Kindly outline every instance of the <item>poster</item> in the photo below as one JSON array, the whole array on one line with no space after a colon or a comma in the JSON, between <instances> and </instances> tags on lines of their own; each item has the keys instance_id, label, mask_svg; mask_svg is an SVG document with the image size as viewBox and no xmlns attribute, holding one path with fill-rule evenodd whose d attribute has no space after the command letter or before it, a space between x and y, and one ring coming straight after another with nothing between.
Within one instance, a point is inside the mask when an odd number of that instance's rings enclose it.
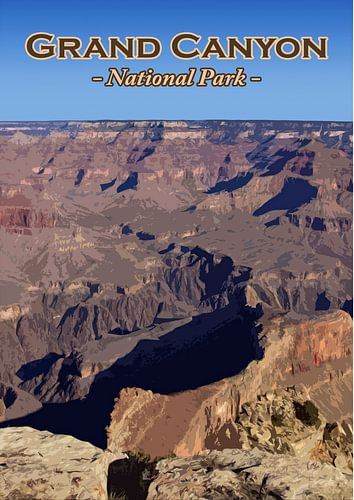
<instances>
[{"instance_id":1,"label":"poster","mask_svg":"<svg viewBox=\"0 0 354 500\"><path fill-rule=\"evenodd\" d=\"M352 499L352 5L351 1L204 0L165 2L158 0L46 1L0 0L0 180L0 498L53 500L86 499L165 500L210 499Z\"/></svg>"}]
</instances>

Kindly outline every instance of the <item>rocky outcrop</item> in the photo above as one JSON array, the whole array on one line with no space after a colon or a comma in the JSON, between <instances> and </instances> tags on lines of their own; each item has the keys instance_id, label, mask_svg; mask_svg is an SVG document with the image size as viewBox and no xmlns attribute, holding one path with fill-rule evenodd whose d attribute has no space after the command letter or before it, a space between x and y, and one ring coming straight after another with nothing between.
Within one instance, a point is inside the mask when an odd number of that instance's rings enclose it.
<instances>
[{"instance_id":1,"label":"rocky outcrop","mask_svg":"<svg viewBox=\"0 0 354 500\"><path fill-rule=\"evenodd\" d=\"M295 274L294 272L282 270L275 270L263 272L255 274L253 278L247 285L247 298L249 305L254 306L260 302L264 310L292 311L301 314L310 314L316 311L325 311L331 309L341 309L347 299L347 295L340 287L336 288L335 283L340 280L343 272L341 268L337 267L336 269L319 272L300 272Z\"/></svg>"},{"instance_id":2,"label":"rocky outcrop","mask_svg":"<svg viewBox=\"0 0 354 500\"><path fill-rule=\"evenodd\" d=\"M15 386L8 385L0 382L0 421L10 419L21 417L30 412L34 412L42 407L41 403L37 399L27 392L26 392Z\"/></svg>"},{"instance_id":3,"label":"rocky outcrop","mask_svg":"<svg viewBox=\"0 0 354 500\"><path fill-rule=\"evenodd\" d=\"M351 230L352 228L352 220L348 215L344 216L330 217L323 217L307 215L291 214L289 214L286 216L289 222L300 228L304 230L311 229L315 231L326 232L336 232L342 234Z\"/></svg>"},{"instance_id":4,"label":"rocky outcrop","mask_svg":"<svg viewBox=\"0 0 354 500\"><path fill-rule=\"evenodd\" d=\"M281 389L258 396L256 401L243 404L235 421L234 429L235 439L239 448L249 450L256 448L273 453L293 455L326 463L333 465L350 474L352 469L352 421L328 423L314 403L309 400L304 393L294 388Z\"/></svg>"},{"instance_id":5,"label":"rocky outcrop","mask_svg":"<svg viewBox=\"0 0 354 500\"><path fill-rule=\"evenodd\" d=\"M8 229L15 228L52 228L61 224L62 220L60 213L51 206L46 200L45 196L34 204L32 196L25 191L23 186L12 186L12 189L5 186L0 192L0 227L4 227Z\"/></svg>"},{"instance_id":6,"label":"rocky outcrop","mask_svg":"<svg viewBox=\"0 0 354 500\"><path fill-rule=\"evenodd\" d=\"M350 500L352 493L351 476L329 465L282 455L273 455L260 450L229 450L206 452L193 457L152 460L142 453L136 454L106 451L96 448L90 444L65 435L54 435L46 431L39 431L28 427L0 429L0 456L1 460L0 491L4 498L11 500L35 499L40 500L69 500L73 499L92 500L105 500L122 497L128 500L168 500L198 498L214 499L235 498L277 498L287 500L308 498L328 500Z\"/></svg>"},{"instance_id":7,"label":"rocky outcrop","mask_svg":"<svg viewBox=\"0 0 354 500\"><path fill-rule=\"evenodd\" d=\"M0 490L2 498L22 500L32 498L40 500L67 500L71 499L104 500L108 499L107 488L107 480L109 464L118 459L122 459L126 456L121 453L113 453L99 449L90 444L68 436L60 435L54 435L45 431L40 431L27 427L7 428L0 430L0 466L1 470L0 479Z\"/></svg>"},{"instance_id":8,"label":"rocky outcrop","mask_svg":"<svg viewBox=\"0 0 354 500\"><path fill-rule=\"evenodd\" d=\"M178 456L187 456L208 449L239 448L240 444L234 423L242 411L242 405L254 401L263 394L276 388L300 385L315 405L319 405L323 416L322 435L325 423L333 424L338 419L350 417L351 412L350 403L351 380L350 376L351 350L351 320L349 315L340 310L310 321L290 322L285 318L273 320L263 331L265 346L264 357L260 360L251 362L243 373L208 386L189 391L168 395L155 394L141 389L127 389L122 391L117 399L108 431L108 442L110 449L136 450L143 449L152 456L174 454ZM336 412L338 404L341 409L338 416Z\"/></svg>"},{"instance_id":9,"label":"rocky outcrop","mask_svg":"<svg viewBox=\"0 0 354 500\"><path fill-rule=\"evenodd\" d=\"M272 498L293 500L307 498L329 500L335 498L339 500L349 500L352 495L351 477L327 465L321 465L308 461L302 461L296 458L272 455L256 450L249 451L231 450L225 450L220 452L214 451L201 456L182 459L166 459L157 464L158 476L149 487L148 500L174 500L178 498L185 500L192 498L202 498L213 500L229 498L249 499L254 498L265 499Z\"/></svg>"},{"instance_id":10,"label":"rocky outcrop","mask_svg":"<svg viewBox=\"0 0 354 500\"><path fill-rule=\"evenodd\" d=\"M60 219L57 214L48 212L39 212L33 209L29 208L0 207L0 226L8 228L14 227L35 228L55 227L60 224Z\"/></svg>"}]
</instances>

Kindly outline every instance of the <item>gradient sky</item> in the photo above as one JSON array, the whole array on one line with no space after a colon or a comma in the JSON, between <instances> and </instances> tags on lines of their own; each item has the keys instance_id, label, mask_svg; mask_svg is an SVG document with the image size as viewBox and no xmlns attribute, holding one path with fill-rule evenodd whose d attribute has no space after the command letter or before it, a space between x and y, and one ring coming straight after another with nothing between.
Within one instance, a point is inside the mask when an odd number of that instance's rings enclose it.
<instances>
[{"instance_id":1,"label":"gradient sky","mask_svg":"<svg viewBox=\"0 0 354 500\"><path fill-rule=\"evenodd\" d=\"M42 120L151 119L255 119L352 120L352 0L225 0L143 0L57 0L0 0L0 45L1 49L0 108L0 120ZM274 58L270 61L219 61L214 58L210 61L182 61L175 58L169 51L169 41L177 32L192 31L205 37L215 35L223 39L227 36L302 36L329 36L329 59L325 61L282 60ZM101 36L103 41L107 36L156 36L163 44L163 54L155 61L59 61L55 59L41 61L32 59L25 54L24 43L30 33L44 31L63 36L79 36L86 40L91 35ZM90 81L92 75L106 75L107 67L123 65L137 72L152 66L157 72L184 72L191 66L213 66L217 71L232 72L241 64L248 74L262 75L263 83L251 84L244 88L199 88L108 88Z\"/></svg>"}]
</instances>

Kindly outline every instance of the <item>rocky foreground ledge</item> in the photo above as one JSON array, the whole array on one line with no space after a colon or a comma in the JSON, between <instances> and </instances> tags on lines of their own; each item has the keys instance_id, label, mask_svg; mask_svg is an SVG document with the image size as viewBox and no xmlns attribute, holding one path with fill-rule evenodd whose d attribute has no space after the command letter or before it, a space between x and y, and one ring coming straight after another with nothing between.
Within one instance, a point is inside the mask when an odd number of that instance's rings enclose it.
<instances>
[{"instance_id":1,"label":"rocky foreground ledge","mask_svg":"<svg viewBox=\"0 0 354 500\"><path fill-rule=\"evenodd\" d=\"M107 499L107 473L110 462L126 457L123 453L112 453L97 448L89 443L64 435L56 435L46 431L39 431L29 427L16 427L0 429L0 498L10 500L39 499L44 500Z\"/></svg>"},{"instance_id":2,"label":"rocky foreground ledge","mask_svg":"<svg viewBox=\"0 0 354 500\"><path fill-rule=\"evenodd\" d=\"M27 500L31 499L50 500L94 500L118 498L128 500L187 500L208 499L212 500L231 499L294 499L348 500L352 498L352 487L351 476L329 465L305 461L282 455L274 455L255 449L249 451L234 450L214 451L187 458L170 458L152 461L142 455L132 455L105 451L70 436L56 435L27 427L0 429L0 498L8 500Z\"/></svg>"}]
</instances>

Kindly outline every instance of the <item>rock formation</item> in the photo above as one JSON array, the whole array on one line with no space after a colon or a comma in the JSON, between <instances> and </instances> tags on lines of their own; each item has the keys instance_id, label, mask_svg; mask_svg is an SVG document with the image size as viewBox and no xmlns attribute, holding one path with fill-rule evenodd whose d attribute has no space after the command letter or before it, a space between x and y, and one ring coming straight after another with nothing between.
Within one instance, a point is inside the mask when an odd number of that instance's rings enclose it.
<instances>
[{"instance_id":1,"label":"rock formation","mask_svg":"<svg viewBox=\"0 0 354 500\"><path fill-rule=\"evenodd\" d=\"M170 395L162 395L140 389L124 389L117 398L108 432L108 444L110 449L137 450L142 449L154 456L174 454L178 456L188 456L209 449L241 448L240 427L234 424L245 418L243 407L262 407L261 401L278 397L272 393L278 388L298 387L301 402L311 400L323 415L319 433L313 444L322 438L326 425L337 425L341 419L351 418L352 385L351 374L351 320L348 314L339 311L323 315L320 320L290 323L286 318L272 320L263 330L265 347L263 359L251 362L242 373L207 386ZM292 407L293 401L286 390L282 396L278 396L279 403ZM276 452L276 446L267 439L269 446L266 450ZM289 441L300 439L300 432L288 438ZM264 414L260 426L266 432ZM291 428L296 420L293 412ZM307 431L313 436L313 427ZM255 439L252 446L258 446ZM257 411L252 418L257 419Z\"/></svg>"},{"instance_id":2,"label":"rock formation","mask_svg":"<svg viewBox=\"0 0 354 500\"><path fill-rule=\"evenodd\" d=\"M11 500L35 499L40 500L67 500L71 499L94 500L121 498L128 500L156 499L167 500L198 498L220 499L231 498L277 498L287 500L307 498L330 500L348 500L352 496L351 476L331 466L282 455L273 455L256 449L249 451L234 450L214 451L187 458L170 458L154 461L141 454L133 455L103 451L89 444L68 436L54 435L45 431L38 431L27 427L0 429L0 456L1 460L0 491L2 497Z\"/></svg>"},{"instance_id":3,"label":"rock formation","mask_svg":"<svg viewBox=\"0 0 354 500\"><path fill-rule=\"evenodd\" d=\"M212 450L239 449L229 453L268 452L273 460L313 460L346 472L350 469L352 320L352 124L340 122L265 122L216 121L108 122L0 123L0 263L0 413L1 427L26 426L72 436L115 451L137 453L142 449L153 456L174 454L182 458ZM117 471L140 470L139 458L116 466ZM254 487L243 482L240 490ZM282 491L279 484L269 491Z\"/></svg>"},{"instance_id":4,"label":"rock formation","mask_svg":"<svg viewBox=\"0 0 354 500\"><path fill-rule=\"evenodd\" d=\"M184 500L192 498L221 499L231 498L250 499L255 498L264 499L273 498L293 500L307 498L330 500L334 498L341 500L348 500L352 494L351 484L348 476L327 465L320 465L310 462L304 462L292 457L285 457L277 455L272 455L256 450L246 452L237 450L212 451L204 455L183 459L168 459L158 463L158 476L149 487L148 500L173 500L177 498Z\"/></svg>"},{"instance_id":5,"label":"rock formation","mask_svg":"<svg viewBox=\"0 0 354 500\"><path fill-rule=\"evenodd\" d=\"M55 435L45 431L41 432L28 427L10 428L0 430L0 455L1 461L0 490L2 498L16 500L34 498L39 500L80 499L94 500L107 499L107 479L109 463L125 457L122 453L113 454L108 451L104 452L89 443L83 442L69 436Z\"/></svg>"}]
</instances>

